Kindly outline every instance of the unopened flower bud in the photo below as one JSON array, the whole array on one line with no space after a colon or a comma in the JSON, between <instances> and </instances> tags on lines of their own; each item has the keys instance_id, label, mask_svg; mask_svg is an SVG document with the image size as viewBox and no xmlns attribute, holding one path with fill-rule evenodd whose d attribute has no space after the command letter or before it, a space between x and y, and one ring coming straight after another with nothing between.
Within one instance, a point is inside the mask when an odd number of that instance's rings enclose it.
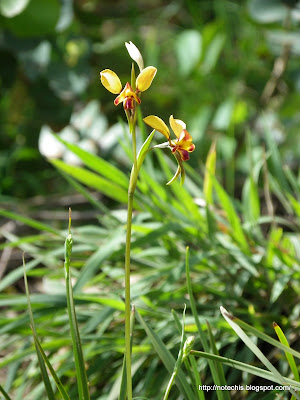
<instances>
[{"instance_id":1,"label":"unopened flower bud","mask_svg":"<svg viewBox=\"0 0 300 400\"><path fill-rule=\"evenodd\" d=\"M144 68L144 64L142 56L140 52L136 46L130 41L129 43L125 42L125 45L130 56L137 64L139 67L139 68L141 72Z\"/></svg>"},{"instance_id":2,"label":"unopened flower bud","mask_svg":"<svg viewBox=\"0 0 300 400\"><path fill-rule=\"evenodd\" d=\"M195 341L195 336L191 336L186 339L186 340L183 347L183 353L182 362L187 357L192 349L193 346Z\"/></svg>"}]
</instances>

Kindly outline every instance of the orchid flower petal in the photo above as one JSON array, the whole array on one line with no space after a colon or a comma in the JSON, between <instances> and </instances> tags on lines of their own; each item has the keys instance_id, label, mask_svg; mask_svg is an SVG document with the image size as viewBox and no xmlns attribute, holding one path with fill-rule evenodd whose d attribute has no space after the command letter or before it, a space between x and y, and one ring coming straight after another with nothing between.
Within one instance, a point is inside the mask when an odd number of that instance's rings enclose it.
<instances>
[{"instance_id":1,"label":"orchid flower petal","mask_svg":"<svg viewBox=\"0 0 300 400\"><path fill-rule=\"evenodd\" d=\"M169 139L170 135L169 129L162 119L156 116L152 115L149 116L143 119L144 122L154 129L160 132L168 139Z\"/></svg>"},{"instance_id":2,"label":"orchid flower petal","mask_svg":"<svg viewBox=\"0 0 300 400\"><path fill-rule=\"evenodd\" d=\"M148 89L150 86L156 74L157 70L156 68L152 66L149 66L147 67L141 71L136 80L136 86L138 91L142 92Z\"/></svg>"},{"instance_id":3,"label":"orchid flower petal","mask_svg":"<svg viewBox=\"0 0 300 400\"><path fill-rule=\"evenodd\" d=\"M130 56L137 64L141 72L144 68L144 64L142 56L138 48L130 41L129 43L125 42L125 45Z\"/></svg>"},{"instance_id":4,"label":"orchid flower petal","mask_svg":"<svg viewBox=\"0 0 300 400\"><path fill-rule=\"evenodd\" d=\"M170 125L175 134L177 138L179 138L183 130L186 129L186 125L182 120L176 119L173 118L173 115L171 115L169 119Z\"/></svg>"},{"instance_id":5,"label":"orchid flower petal","mask_svg":"<svg viewBox=\"0 0 300 400\"><path fill-rule=\"evenodd\" d=\"M133 98L139 105L141 102L141 101L138 97L133 91L133 90L128 82L127 82L124 88L117 98L115 99L114 104L117 105L121 102L123 102L127 100L127 99L131 99Z\"/></svg>"},{"instance_id":6,"label":"orchid flower petal","mask_svg":"<svg viewBox=\"0 0 300 400\"><path fill-rule=\"evenodd\" d=\"M189 160L190 156L189 158L189 152L187 150L180 148L178 148L177 151L179 152L181 159L181 160L185 161Z\"/></svg>"},{"instance_id":7,"label":"orchid flower petal","mask_svg":"<svg viewBox=\"0 0 300 400\"><path fill-rule=\"evenodd\" d=\"M122 89L122 85L120 80L117 74L110 69L106 69L100 72L100 76L101 82L105 88L109 91L114 94L118 94L120 93Z\"/></svg>"}]
</instances>

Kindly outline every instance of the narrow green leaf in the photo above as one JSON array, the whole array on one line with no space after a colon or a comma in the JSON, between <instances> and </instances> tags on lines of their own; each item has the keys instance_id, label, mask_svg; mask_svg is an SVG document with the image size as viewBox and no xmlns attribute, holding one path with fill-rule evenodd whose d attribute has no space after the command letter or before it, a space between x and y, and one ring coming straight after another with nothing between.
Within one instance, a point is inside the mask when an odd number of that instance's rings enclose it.
<instances>
[{"instance_id":1,"label":"narrow green leaf","mask_svg":"<svg viewBox=\"0 0 300 400\"><path fill-rule=\"evenodd\" d=\"M257 222L260 216L260 202L259 198L257 185L256 185L252 176L250 176L245 182L243 189L242 195L244 208L244 213L247 218L250 222Z\"/></svg>"},{"instance_id":2,"label":"narrow green leaf","mask_svg":"<svg viewBox=\"0 0 300 400\"><path fill-rule=\"evenodd\" d=\"M250 364L245 364L245 363L224 357L215 355L215 354L192 350L191 354L198 357L202 357L206 359L214 361L221 362L225 365L235 368L239 370L262 378L282 385L281 381L269 371L256 367ZM284 385L290 385L296 390L300 390L300 383L294 380L292 380L286 377L283 377L284 381Z\"/></svg>"},{"instance_id":3,"label":"narrow green leaf","mask_svg":"<svg viewBox=\"0 0 300 400\"><path fill-rule=\"evenodd\" d=\"M210 351L208 343L200 322L197 311L194 297L192 287L190 276L189 261L189 249L187 246L186 251L186 270L187 286L190 302L192 313L195 320L198 331L200 338L201 343L205 352L209 353ZM216 385L220 385L220 381L218 375L215 364L210 360L208 361L213 380ZM219 400L225 399L223 391L217 391L217 396Z\"/></svg>"},{"instance_id":4,"label":"narrow green leaf","mask_svg":"<svg viewBox=\"0 0 300 400\"><path fill-rule=\"evenodd\" d=\"M210 149L206 160L204 178L203 187L203 191L206 203L208 204L212 204L213 202L213 183L212 176L215 176L216 162L216 144L215 140L212 144Z\"/></svg>"},{"instance_id":5,"label":"narrow green leaf","mask_svg":"<svg viewBox=\"0 0 300 400\"><path fill-rule=\"evenodd\" d=\"M147 335L160 358L163 363L170 374L172 374L174 366L176 361L170 352L161 340L152 329L144 320L137 311L137 318L144 329ZM181 392L185 399L194 400L194 396L189 384L183 372L180 369L176 378L176 383Z\"/></svg>"},{"instance_id":6,"label":"narrow green leaf","mask_svg":"<svg viewBox=\"0 0 300 400\"><path fill-rule=\"evenodd\" d=\"M44 361L52 376L56 384L56 385L64 400L71 400L66 391L60 380L54 370L48 358L44 352L39 341L37 336L33 330L32 329L32 333L34 338L35 344Z\"/></svg>"},{"instance_id":7,"label":"narrow green leaf","mask_svg":"<svg viewBox=\"0 0 300 400\"><path fill-rule=\"evenodd\" d=\"M57 168L68 174L80 182L88 186L97 190L102 193L108 197L120 202L125 203L127 202L127 191L120 186L92 172L80 167L74 166L69 165L60 160L50 160L51 163Z\"/></svg>"},{"instance_id":8,"label":"narrow green leaf","mask_svg":"<svg viewBox=\"0 0 300 400\"><path fill-rule=\"evenodd\" d=\"M270 131L269 129L266 129L266 139L268 147L271 153L269 160L271 165L270 166L279 184L280 188L282 192L290 192L290 190L288 182L284 174L282 167L283 163L279 152L277 143L275 141L274 136Z\"/></svg>"},{"instance_id":9,"label":"narrow green leaf","mask_svg":"<svg viewBox=\"0 0 300 400\"><path fill-rule=\"evenodd\" d=\"M139 173L139 171L144 161L145 157L147 153L153 137L155 132L155 128L149 135L147 138L144 142L137 156L137 173Z\"/></svg>"},{"instance_id":10,"label":"narrow green leaf","mask_svg":"<svg viewBox=\"0 0 300 400\"><path fill-rule=\"evenodd\" d=\"M282 385L286 385L286 380L264 355L258 347L254 343L237 324L233 321L234 317L228 313L226 309L221 306L221 313L225 319L240 338L246 345L258 358L269 370L279 381ZM290 389L290 393L300 400L300 398L294 390Z\"/></svg>"},{"instance_id":11,"label":"narrow green leaf","mask_svg":"<svg viewBox=\"0 0 300 400\"><path fill-rule=\"evenodd\" d=\"M294 376L295 380L299 381L299 375L298 371L294 358L290 353L286 352L285 353L285 354L289 364ZM276 333L279 339L282 344L288 347L290 347L288 342L283 332L277 323L273 322L273 326Z\"/></svg>"},{"instance_id":12,"label":"narrow green leaf","mask_svg":"<svg viewBox=\"0 0 300 400\"><path fill-rule=\"evenodd\" d=\"M198 390L199 385L201 385L200 373L198 371L197 364L195 360L195 357L189 354L188 358L190 362L190 364L189 365L188 360L184 360L184 362L188 372L190 373L191 381L193 382L192 389L193 387L195 394L194 392L195 397L199 399L200 400L204 400L204 392L200 390ZM172 314L175 321L175 323L179 333L181 333L181 325L178 317L175 311L173 310L172 309ZM186 334L185 333L184 336L184 342L187 338Z\"/></svg>"},{"instance_id":13,"label":"narrow green leaf","mask_svg":"<svg viewBox=\"0 0 300 400\"><path fill-rule=\"evenodd\" d=\"M137 179L136 179L139 173L141 167L144 161L146 155L149 150L149 147L155 131L154 129L147 138L143 144L137 156L137 170L136 174L134 171L135 167L135 165L133 165L130 177L129 188L129 190L134 191L137 183Z\"/></svg>"},{"instance_id":14,"label":"narrow green leaf","mask_svg":"<svg viewBox=\"0 0 300 400\"><path fill-rule=\"evenodd\" d=\"M126 189L128 188L128 177L121 171L116 167L110 163L97 156L82 149L76 145L67 142L57 135L53 135L71 151L78 156L85 165L94 171L105 177L110 181L113 182Z\"/></svg>"},{"instance_id":15,"label":"narrow green leaf","mask_svg":"<svg viewBox=\"0 0 300 400\"><path fill-rule=\"evenodd\" d=\"M235 210L231 200L229 196L219 183L217 179L213 178L214 182L214 186L218 196L220 202L222 207L226 214L228 220L232 228L232 235L236 242L240 244L244 250L248 253L249 249L248 244L241 225L240 220Z\"/></svg>"},{"instance_id":16,"label":"narrow green leaf","mask_svg":"<svg viewBox=\"0 0 300 400\"><path fill-rule=\"evenodd\" d=\"M111 232L107 239L91 257L87 261L82 269L81 268L80 274L74 287L74 292L78 292L94 275L97 270L103 261L109 257L118 249L119 249L124 239L124 227L119 227L116 229L111 231Z\"/></svg>"},{"instance_id":17,"label":"narrow green leaf","mask_svg":"<svg viewBox=\"0 0 300 400\"><path fill-rule=\"evenodd\" d=\"M44 231L60 236L62 236L61 232L55 229L48 225L39 222L27 217L2 209L0 209L0 215L10 219L18 221L24 223L24 224L33 228L40 231Z\"/></svg>"},{"instance_id":18,"label":"narrow green leaf","mask_svg":"<svg viewBox=\"0 0 300 400\"><path fill-rule=\"evenodd\" d=\"M223 367L221 363L215 363L219 381L221 384L221 386L223 386L227 384L224 373ZM219 355L219 353L217 349L215 341L211 328L211 327L207 320L208 334L209 334L210 346L214 354ZM224 391L224 398L230 400L230 398L229 391Z\"/></svg>"},{"instance_id":19,"label":"narrow green leaf","mask_svg":"<svg viewBox=\"0 0 300 400\"><path fill-rule=\"evenodd\" d=\"M2 386L0 384L0 392L4 397L6 400L12 400L10 396L9 396Z\"/></svg>"},{"instance_id":20,"label":"narrow green leaf","mask_svg":"<svg viewBox=\"0 0 300 400\"><path fill-rule=\"evenodd\" d=\"M180 348L179 350L177 359L175 363L173 371L168 384L164 395L163 400L167 400L173 384L176 377L180 369L184 354L183 355L183 350L185 335L184 331L185 329L185 318L186 304L184 307L182 323L181 330L181 337ZM175 313L172 309L172 311L173 317Z\"/></svg>"},{"instance_id":21,"label":"narrow green leaf","mask_svg":"<svg viewBox=\"0 0 300 400\"><path fill-rule=\"evenodd\" d=\"M273 338L260 331L241 320L235 317L234 320L239 326L245 330L261 339L266 342L290 354L291 354L300 359L300 352L290 348L289 346L286 346Z\"/></svg>"},{"instance_id":22,"label":"narrow green leaf","mask_svg":"<svg viewBox=\"0 0 300 400\"><path fill-rule=\"evenodd\" d=\"M89 389L82 349L79 331L76 314L73 295L72 285L71 281L70 264L70 260L72 251L73 241L71 233L71 209L69 212L69 234L66 239L65 244L65 261L64 265L65 271L66 291L67 299L67 305L69 317L70 328L73 346L73 350L74 354L76 370L79 398L82 400L90 400Z\"/></svg>"},{"instance_id":23,"label":"narrow green leaf","mask_svg":"<svg viewBox=\"0 0 300 400\"><path fill-rule=\"evenodd\" d=\"M46 368L43 358L35 342L35 344L38 360L41 373L42 377L45 387L47 395L49 400L55 400L55 396L52 388ZM24 276L24 280L27 300L29 316L30 318L31 328L37 338L37 335L34 320L32 311L31 307L29 291L27 279L25 262L24 253L23 256Z\"/></svg>"}]
</instances>

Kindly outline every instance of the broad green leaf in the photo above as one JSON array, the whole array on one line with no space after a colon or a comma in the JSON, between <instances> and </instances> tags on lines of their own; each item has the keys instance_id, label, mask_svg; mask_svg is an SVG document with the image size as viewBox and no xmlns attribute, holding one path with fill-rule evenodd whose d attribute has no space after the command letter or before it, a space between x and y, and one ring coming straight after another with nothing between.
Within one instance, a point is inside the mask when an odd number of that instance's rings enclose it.
<instances>
[{"instance_id":1,"label":"broad green leaf","mask_svg":"<svg viewBox=\"0 0 300 400\"><path fill-rule=\"evenodd\" d=\"M200 60L201 55L202 51L202 38L200 32L196 30L185 30L178 35L175 44L175 48L177 56L179 71L181 75L186 76L190 74L196 66Z\"/></svg>"},{"instance_id":2,"label":"broad green leaf","mask_svg":"<svg viewBox=\"0 0 300 400\"><path fill-rule=\"evenodd\" d=\"M279 0L264 0L263 2L260 0L250 0L248 3L249 11L252 18L258 22L265 24L283 21L287 18L288 14L288 7L284 5L284 3Z\"/></svg>"},{"instance_id":3,"label":"broad green leaf","mask_svg":"<svg viewBox=\"0 0 300 400\"><path fill-rule=\"evenodd\" d=\"M98 173L106 178L110 181L113 182L126 189L128 188L128 177L121 171L116 167L110 163L97 156L82 149L75 144L69 143L64 140L57 135L53 135L71 151L79 157L84 164L92 170Z\"/></svg>"},{"instance_id":4,"label":"broad green leaf","mask_svg":"<svg viewBox=\"0 0 300 400\"><path fill-rule=\"evenodd\" d=\"M244 251L249 252L248 244L241 225L239 217L236 212L232 203L232 200L216 179L214 177L214 186L218 196L221 205L226 214L228 220L232 228L232 235L236 242L240 244L244 250Z\"/></svg>"},{"instance_id":5,"label":"broad green leaf","mask_svg":"<svg viewBox=\"0 0 300 400\"><path fill-rule=\"evenodd\" d=\"M209 73L214 69L217 64L220 55L225 43L226 39L226 35L223 33L217 33L211 41L208 46L205 52L204 53L204 58L202 63L201 68L204 73Z\"/></svg>"},{"instance_id":6,"label":"broad green leaf","mask_svg":"<svg viewBox=\"0 0 300 400\"><path fill-rule=\"evenodd\" d=\"M127 203L127 193L125 189L118 185L105 179L94 173L80 167L74 166L69 165L60 160L50 160L51 163L60 170L68 174L82 183L92 188L97 190L102 193L108 197L123 203Z\"/></svg>"},{"instance_id":7,"label":"broad green leaf","mask_svg":"<svg viewBox=\"0 0 300 400\"><path fill-rule=\"evenodd\" d=\"M5 21L5 26L11 30L16 36L25 37L40 37L55 32L55 28L59 18L60 10L60 4L58 0L49 0L45 1L35 0L30 0L30 2L22 12Z\"/></svg>"},{"instance_id":8,"label":"broad green leaf","mask_svg":"<svg viewBox=\"0 0 300 400\"><path fill-rule=\"evenodd\" d=\"M31 0L1 0L0 3L0 13L4 16L8 18L14 17L15 16L21 13L27 6L30 1Z\"/></svg>"}]
</instances>

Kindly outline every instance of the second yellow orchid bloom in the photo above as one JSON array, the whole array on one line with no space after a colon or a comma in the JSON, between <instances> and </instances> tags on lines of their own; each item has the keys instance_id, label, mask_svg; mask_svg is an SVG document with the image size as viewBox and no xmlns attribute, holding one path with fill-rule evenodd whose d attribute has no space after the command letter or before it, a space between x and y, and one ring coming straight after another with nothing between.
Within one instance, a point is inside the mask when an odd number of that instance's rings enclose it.
<instances>
[{"instance_id":1,"label":"second yellow orchid bloom","mask_svg":"<svg viewBox=\"0 0 300 400\"><path fill-rule=\"evenodd\" d=\"M185 161L189 159L189 153L194 151L195 146L192 142L192 138L186 129L186 124L181 120L173 118L172 114L169 119L170 125L177 138L178 139L172 140L170 138L170 133L169 129L162 119L153 115L151 115L145 118L144 117L144 122L153 128L160 132L167 138L169 146L173 154L174 153L178 152L182 161Z\"/></svg>"}]
</instances>

